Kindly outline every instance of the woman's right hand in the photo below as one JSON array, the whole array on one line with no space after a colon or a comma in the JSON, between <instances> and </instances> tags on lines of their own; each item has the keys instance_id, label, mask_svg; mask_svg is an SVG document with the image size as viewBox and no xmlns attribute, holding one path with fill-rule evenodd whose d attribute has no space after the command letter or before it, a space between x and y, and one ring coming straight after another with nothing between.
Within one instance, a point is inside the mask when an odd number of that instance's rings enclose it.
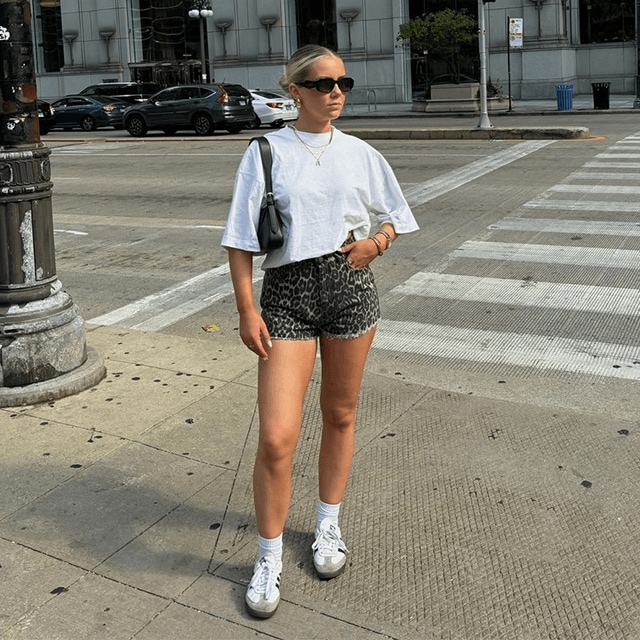
<instances>
[{"instance_id":1,"label":"woman's right hand","mask_svg":"<svg viewBox=\"0 0 640 640\"><path fill-rule=\"evenodd\" d=\"M268 354L267 349L271 348L272 344L268 330L264 321L257 308L249 312L245 312L240 315L240 325L239 329L242 342L254 353L263 360L268 360Z\"/></svg>"}]
</instances>

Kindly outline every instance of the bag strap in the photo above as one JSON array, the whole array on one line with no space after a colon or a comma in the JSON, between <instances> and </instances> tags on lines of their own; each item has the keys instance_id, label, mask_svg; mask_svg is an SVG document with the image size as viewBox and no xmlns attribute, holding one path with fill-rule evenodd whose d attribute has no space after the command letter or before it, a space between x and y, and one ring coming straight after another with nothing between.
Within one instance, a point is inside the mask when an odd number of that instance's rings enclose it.
<instances>
[{"instance_id":1,"label":"bag strap","mask_svg":"<svg viewBox=\"0 0 640 640\"><path fill-rule=\"evenodd\" d=\"M251 142L256 141L258 142L264 171L265 185L265 190L267 194L272 194L272 178L271 174L272 166L272 156L270 144L265 136L251 138Z\"/></svg>"}]
</instances>

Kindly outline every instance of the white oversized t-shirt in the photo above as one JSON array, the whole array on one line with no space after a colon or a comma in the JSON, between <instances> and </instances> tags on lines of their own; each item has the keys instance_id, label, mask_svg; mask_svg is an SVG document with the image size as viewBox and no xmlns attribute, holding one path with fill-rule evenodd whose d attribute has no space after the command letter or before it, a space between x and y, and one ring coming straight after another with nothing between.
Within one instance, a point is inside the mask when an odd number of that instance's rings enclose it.
<instances>
[{"instance_id":1,"label":"white oversized t-shirt","mask_svg":"<svg viewBox=\"0 0 640 640\"><path fill-rule=\"evenodd\" d=\"M370 235L372 215L379 225L384 222L392 223L397 234L404 234L417 230L418 226L390 166L379 152L362 140L334 129L332 142L325 150L318 165L315 158L296 137L296 133L312 148L317 156L330 137L331 133L315 134L293 131L289 126L266 135L271 145L273 160L272 176L275 201L283 220L285 241L283 247L268 253L262 265L265 269L324 255L337 251L352 230L357 241ZM244 155L237 171L229 214L221 245L227 248L235 248L258 254L260 250L256 231L265 189L263 168L257 143L251 143Z\"/></svg>"}]
</instances>

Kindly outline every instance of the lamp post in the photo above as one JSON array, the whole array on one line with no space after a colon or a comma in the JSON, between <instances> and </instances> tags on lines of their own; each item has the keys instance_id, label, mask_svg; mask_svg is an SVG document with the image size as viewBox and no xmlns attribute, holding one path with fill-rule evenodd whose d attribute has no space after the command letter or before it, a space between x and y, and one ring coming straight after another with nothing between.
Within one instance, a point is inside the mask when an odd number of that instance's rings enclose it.
<instances>
[{"instance_id":1,"label":"lamp post","mask_svg":"<svg viewBox=\"0 0 640 640\"><path fill-rule=\"evenodd\" d=\"M480 81L480 93L481 113L478 125L478 129L485 130L491 129L492 125L489 118L487 110L487 86L486 59L487 55L486 50L486 28L485 3L493 0L479 0L478 5L479 27L479 36L480 70L481 74Z\"/></svg>"},{"instance_id":2,"label":"lamp post","mask_svg":"<svg viewBox=\"0 0 640 640\"><path fill-rule=\"evenodd\" d=\"M48 401L78 392L99 382L106 372L102 359L86 345L84 322L78 309L57 278L55 261L50 150L39 138L36 88L31 27L31 3L27 0L0 0L0 57L3 61L3 71L0 75L0 172L0 325L0 406L4 407Z\"/></svg>"},{"instance_id":3,"label":"lamp post","mask_svg":"<svg viewBox=\"0 0 640 640\"><path fill-rule=\"evenodd\" d=\"M204 23L207 18L211 18L214 14L211 8L210 0L193 0L193 4L192 9L188 12L189 18L199 19L200 43L201 75L201 83L207 83L208 79L206 60L205 45Z\"/></svg>"},{"instance_id":4,"label":"lamp post","mask_svg":"<svg viewBox=\"0 0 640 640\"><path fill-rule=\"evenodd\" d=\"M636 0L635 9L635 15L636 27L635 31L636 43L636 96L633 104L633 108L640 108L640 0Z\"/></svg>"}]
</instances>

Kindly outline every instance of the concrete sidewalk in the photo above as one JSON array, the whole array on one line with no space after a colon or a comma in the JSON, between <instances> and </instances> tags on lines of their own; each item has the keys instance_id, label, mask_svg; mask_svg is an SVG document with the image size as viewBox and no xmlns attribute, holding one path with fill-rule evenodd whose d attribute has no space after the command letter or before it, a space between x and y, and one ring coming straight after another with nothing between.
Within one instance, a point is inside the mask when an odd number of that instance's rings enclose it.
<instances>
[{"instance_id":1,"label":"concrete sidewalk","mask_svg":"<svg viewBox=\"0 0 640 640\"><path fill-rule=\"evenodd\" d=\"M98 386L59 401L0 412L0 637L4 640L186 640L263 638L300 639L474 639L615 638L630 640L640 637L640 611L637 605L637 495L622 490L637 471L633 419L612 422L607 415L590 414L587 432L582 413L509 402L509 388L503 398L471 393L470 374L452 371L451 392L441 371L439 389L412 382L408 363L389 366L388 355L373 353L362 394L355 461L341 523L351 554L346 573L325 583L316 579L310 552L316 505L316 461L320 430L318 381L312 380L294 472L294 496L286 531L282 601L276 616L263 622L246 615L243 597L257 549L250 476L256 447L256 360L238 341L223 340L212 333L207 341L107 327L89 327L88 341L105 359L108 375ZM532 383L523 378L518 396Z\"/></svg>"}]
</instances>

